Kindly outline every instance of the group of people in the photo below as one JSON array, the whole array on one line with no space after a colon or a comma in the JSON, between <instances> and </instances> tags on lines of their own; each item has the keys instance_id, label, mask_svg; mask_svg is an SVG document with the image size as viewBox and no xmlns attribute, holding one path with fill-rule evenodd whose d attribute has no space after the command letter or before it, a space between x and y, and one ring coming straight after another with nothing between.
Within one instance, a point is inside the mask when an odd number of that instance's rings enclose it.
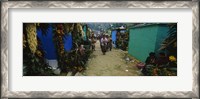
<instances>
[{"instance_id":1,"label":"group of people","mask_svg":"<svg viewBox=\"0 0 200 99\"><path fill-rule=\"evenodd\" d=\"M150 53L149 54L149 55L146 59L144 69L143 67L142 72L145 76L146 75L148 71L147 72L147 68L151 66L155 66L159 68L163 68L166 67L169 62L169 60L165 53L161 52L161 54L160 52L158 57L155 56L157 55L153 52L152 52Z\"/></svg>"},{"instance_id":2,"label":"group of people","mask_svg":"<svg viewBox=\"0 0 200 99\"><path fill-rule=\"evenodd\" d=\"M104 35L100 35L98 38L100 43L101 50L103 54L104 56L107 51L111 51L112 49L112 41L111 36L110 36L103 34ZM95 47L96 39L95 41L96 37L94 35L94 33L93 33L90 38L91 45L92 49L92 51L95 51Z\"/></svg>"},{"instance_id":3,"label":"group of people","mask_svg":"<svg viewBox=\"0 0 200 99\"><path fill-rule=\"evenodd\" d=\"M101 50L103 54L104 56L109 49L111 52L112 48L112 41L111 36L109 36L104 34L98 39L100 40L100 44Z\"/></svg>"}]
</instances>

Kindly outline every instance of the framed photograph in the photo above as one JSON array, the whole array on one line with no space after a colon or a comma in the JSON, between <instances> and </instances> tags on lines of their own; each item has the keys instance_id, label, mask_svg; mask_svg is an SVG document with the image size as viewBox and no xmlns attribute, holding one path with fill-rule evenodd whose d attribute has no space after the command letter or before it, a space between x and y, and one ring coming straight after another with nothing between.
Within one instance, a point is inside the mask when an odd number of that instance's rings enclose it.
<instances>
[{"instance_id":1,"label":"framed photograph","mask_svg":"<svg viewBox=\"0 0 200 99\"><path fill-rule=\"evenodd\" d=\"M162 1L158 2L152 1L125 1L121 2L117 1L36 1L3 1L1 4L1 58L1 68L2 82L1 86L2 94L1 98L73 98L77 97L92 98L153 98L157 97L166 98L199 98L199 83L198 79L199 75L199 1Z\"/></svg>"}]
</instances>

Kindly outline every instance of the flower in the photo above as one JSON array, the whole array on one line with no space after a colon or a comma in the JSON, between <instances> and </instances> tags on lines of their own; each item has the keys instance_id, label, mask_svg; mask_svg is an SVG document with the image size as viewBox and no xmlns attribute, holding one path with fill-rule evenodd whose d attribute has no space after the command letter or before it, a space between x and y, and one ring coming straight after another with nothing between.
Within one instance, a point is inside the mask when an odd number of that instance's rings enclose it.
<instances>
[{"instance_id":1,"label":"flower","mask_svg":"<svg viewBox=\"0 0 200 99\"><path fill-rule=\"evenodd\" d=\"M169 56L169 60L172 61L176 61L176 58L173 56Z\"/></svg>"},{"instance_id":2,"label":"flower","mask_svg":"<svg viewBox=\"0 0 200 99\"><path fill-rule=\"evenodd\" d=\"M42 55L41 51L37 50L36 53L39 57L42 57Z\"/></svg>"}]
</instances>

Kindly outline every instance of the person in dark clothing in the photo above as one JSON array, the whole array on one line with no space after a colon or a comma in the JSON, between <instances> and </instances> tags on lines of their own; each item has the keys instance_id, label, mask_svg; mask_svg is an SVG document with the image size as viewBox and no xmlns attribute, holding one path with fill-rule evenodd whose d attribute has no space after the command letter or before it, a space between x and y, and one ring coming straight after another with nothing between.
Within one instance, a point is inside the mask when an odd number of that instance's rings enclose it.
<instances>
[{"instance_id":1,"label":"person in dark clothing","mask_svg":"<svg viewBox=\"0 0 200 99\"><path fill-rule=\"evenodd\" d=\"M101 37L101 49L103 53L104 56L107 50L107 43L108 41L105 35L104 34L102 39Z\"/></svg>"},{"instance_id":2,"label":"person in dark clothing","mask_svg":"<svg viewBox=\"0 0 200 99\"><path fill-rule=\"evenodd\" d=\"M96 40L95 42L94 32L91 37L92 49L92 51L95 51L95 46Z\"/></svg>"},{"instance_id":3,"label":"person in dark clothing","mask_svg":"<svg viewBox=\"0 0 200 99\"><path fill-rule=\"evenodd\" d=\"M147 70L148 66L152 66L153 64L153 67L156 63L156 57L154 52L149 53L149 56L146 58L145 65L141 72L145 75L147 75L148 70L147 72Z\"/></svg>"},{"instance_id":4,"label":"person in dark clothing","mask_svg":"<svg viewBox=\"0 0 200 99\"><path fill-rule=\"evenodd\" d=\"M162 68L165 67L165 66L169 61L165 54L166 53L161 52L160 54L159 52L159 56L157 60L156 59L156 64L158 68Z\"/></svg>"},{"instance_id":5,"label":"person in dark clothing","mask_svg":"<svg viewBox=\"0 0 200 99\"><path fill-rule=\"evenodd\" d=\"M108 48L111 52L112 48L112 40L111 35L108 39Z\"/></svg>"},{"instance_id":6,"label":"person in dark clothing","mask_svg":"<svg viewBox=\"0 0 200 99\"><path fill-rule=\"evenodd\" d=\"M156 57L154 52L150 52L152 53L149 53L149 55L146 60L145 63L147 65L155 65L156 61Z\"/></svg>"},{"instance_id":7,"label":"person in dark clothing","mask_svg":"<svg viewBox=\"0 0 200 99\"><path fill-rule=\"evenodd\" d=\"M84 45L80 45L78 49L78 52L80 56L80 60L84 62L85 65L87 61L87 59L85 51ZM82 63L82 65L83 65L83 64Z\"/></svg>"}]
</instances>

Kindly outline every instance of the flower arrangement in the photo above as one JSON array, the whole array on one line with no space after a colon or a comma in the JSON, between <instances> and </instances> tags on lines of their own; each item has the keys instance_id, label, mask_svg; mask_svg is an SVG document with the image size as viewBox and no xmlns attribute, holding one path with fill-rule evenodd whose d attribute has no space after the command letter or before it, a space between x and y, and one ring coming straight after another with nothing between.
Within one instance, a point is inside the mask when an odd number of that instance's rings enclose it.
<instances>
[{"instance_id":1,"label":"flower arrangement","mask_svg":"<svg viewBox=\"0 0 200 99\"><path fill-rule=\"evenodd\" d=\"M85 49L84 52L84 54L81 53L84 51L79 48L82 47L83 49L83 45L81 46L82 42L83 44L82 36L80 35L83 30L81 24L77 23L73 23L75 24L56 24L55 27L54 37L54 41L56 44L57 51L58 55L58 63L59 67L61 70L61 72L72 72L72 75L75 75L76 72L80 72L84 70L85 68L86 61L87 61L91 53L92 52L88 49ZM67 52L64 49L64 43L63 41L64 31L68 31L72 32L73 47L72 47L71 51ZM66 26L69 25L73 27ZM64 27L66 28L63 28Z\"/></svg>"},{"instance_id":2,"label":"flower arrangement","mask_svg":"<svg viewBox=\"0 0 200 99\"><path fill-rule=\"evenodd\" d=\"M44 53L42 49L41 50L41 45L40 41L37 37L36 31L38 27L36 26L43 26L43 25L31 23L27 23L23 25L23 57L23 75L26 76L43 76L47 75L49 76L54 75L54 74L51 67L48 65L44 58Z\"/></svg>"}]
</instances>

